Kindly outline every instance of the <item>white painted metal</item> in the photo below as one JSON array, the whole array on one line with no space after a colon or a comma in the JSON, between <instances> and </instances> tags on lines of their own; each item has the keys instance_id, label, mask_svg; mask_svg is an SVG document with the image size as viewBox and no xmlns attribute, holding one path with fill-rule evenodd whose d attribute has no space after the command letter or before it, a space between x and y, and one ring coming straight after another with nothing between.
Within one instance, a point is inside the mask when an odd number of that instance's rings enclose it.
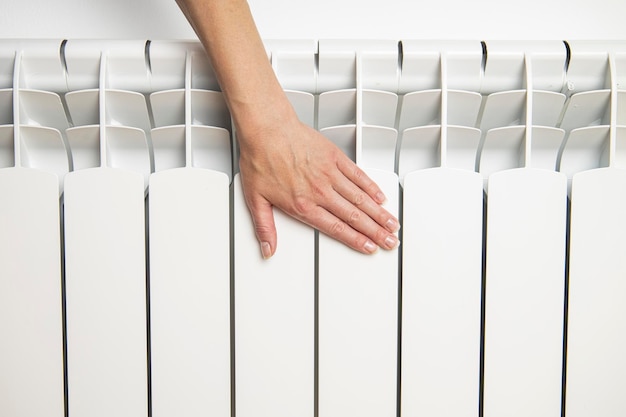
<instances>
[{"instance_id":1,"label":"white painted metal","mask_svg":"<svg viewBox=\"0 0 626 417\"><path fill-rule=\"evenodd\" d=\"M20 134L20 140L22 143L21 162L23 166L40 169L50 172L56 175L59 186L60 193L63 193L63 180L69 169L68 153L64 141L60 132L56 129L48 127L36 126L21 126L19 130Z\"/></svg>"},{"instance_id":2,"label":"white painted metal","mask_svg":"<svg viewBox=\"0 0 626 417\"><path fill-rule=\"evenodd\" d=\"M158 91L151 94L149 100L156 129L157 128L165 127L175 125L185 125L185 90L183 89Z\"/></svg>"},{"instance_id":3,"label":"white painted metal","mask_svg":"<svg viewBox=\"0 0 626 417\"><path fill-rule=\"evenodd\" d=\"M402 97L402 103L399 122L399 130L403 131L409 128L430 125L437 125L440 123L441 111L441 90L437 89L431 90L424 90L412 92L407 94Z\"/></svg>"},{"instance_id":4,"label":"white painted metal","mask_svg":"<svg viewBox=\"0 0 626 417\"><path fill-rule=\"evenodd\" d=\"M5 88L0 90L0 125L9 125L13 123L13 88Z\"/></svg>"},{"instance_id":5,"label":"white painted metal","mask_svg":"<svg viewBox=\"0 0 626 417\"><path fill-rule=\"evenodd\" d=\"M607 157L593 168L576 174L572 178L570 235L567 369L565 409L568 417L578 417L593 414L612 416L618 416L626 413L626 400L622 394L625 386L622 376L626 369L626 364L623 353L626 348L625 317L623 298L626 293L626 263L623 256L626 246L622 233L626 228L626 173L624 169L624 128L617 125L622 110L618 95L618 81L623 72L613 51L609 51L604 57L608 68L607 80L610 87L610 103L605 117L609 123L608 137L604 144Z\"/></svg>"},{"instance_id":6,"label":"white painted metal","mask_svg":"<svg viewBox=\"0 0 626 417\"><path fill-rule=\"evenodd\" d=\"M15 160L14 143L14 138L13 125L2 125L0 128L0 167L3 168L13 167L15 163L14 160Z\"/></svg>"},{"instance_id":7,"label":"white painted metal","mask_svg":"<svg viewBox=\"0 0 626 417\"><path fill-rule=\"evenodd\" d=\"M100 167L71 172L65 178L65 228L68 389L68 411L70 415L108 416L114 414L148 416L148 384L145 221L144 210L144 173L110 167L109 162L117 159L110 152L130 150L121 144L118 148L108 146L107 137L111 130L105 126L106 100L107 53L103 50L100 60L99 121ZM121 132L124 128L114 127Z\"/></svg>"},{"instance_id":8,"label":"white painted metal","mask_svg":"<svg viewBox=\"0 0 626 417\"><path fill-rule=\"evenodd\" d=\"M152 167L149 149L149 144L145 133L142 129L126 126L106 126L106 164L111 168L127 170L140 173L143 177L144 181L144 186L147 187ZM101 163L104 159L101 156Z\"/></svg>"},{"instance_id":9,"label":"white painted metal","mask_svg":"<svg viewBox=\"0 0 626 417\"><path fill-rule=\"evenodd\" d=\"M152 88L151 92L158 92L166 90L184 89L186 82L186 56L188 52L193 53L195 58L192 63L191 89L220 90L215 74L200 42L189 39L186 40L152 40L147 47L150 64L150 81ZM182 104L180 108L182 118Z\"/></svg>"},{"instance_id":10,"label":"white painted metal","mask_svg":"<svg viewBox=\"0 0 626 417\"><path fill-rule=\"evenodd\" d=\"M329 139L345 153L349 157L354 160L356 157L356 125L341 125L339 126L334 126L325 128L319 130L323 135Z\"/></svg>"},{"instance_id":11,"label":"white painted metal","mask_svg":"<svg viewBox=\"0 0 626 417\"><path fill-rule=\"evenodd\" d=\"M533 126L531 132L533 139L531 146L532 159L529 165L534 168L538 168L550 170L555 170L558 158L559 150L563 140L565 132L561 129L551 127L537 126Z\"/></svg>"},{"instance_id":12,"label":"white painted metal","mask_svg":"<svg viewBox=\"0 0 626 417\"><path fill-rule=\"evenodd\" d=\"M566 131L570 131L574 129L589 126L607 124L608 120L606 118L607 111L610 101L610 90L598 90L596 91L590 91L582 92L572 95L568 101L560 127Z\"/></svg>"},{"instance_id":13,"label":"white painted metal","mask_svg":"<svg viewBox=\"0 0 626 417\"><path fill-rule=\"evenodd\" d=\"M564 290L566 203L567 190L565 175L529 167L498 172L490 175L487 193L486 305L485 326L484 416L560 416L561 402Z\"/></svg>"},{"instance_id":14,"label":"white painted metal","mask_svg":"<svg viewBox=\"0 0 626 417\"><path fill-rule=\"evenodd\" d=\"M626 294L626 261L624 255L626 247L622 232L626 229L626 170L615 168L603 168L585 171L575 175L572 184L568 319L568 346L566 394L566 416L579 417L591 415L620 416L626 413L625 383L623 377L626 367L624 356L626 349L626 317L623 300Z\"/></svg>"},{"instance_id":15,"label":"white painted metal","mask_svg":"<svg viewBox=\"0 0 626 417\"><path fill-rule=\"evenodd\" d=\"M163 126L153 129L151 135L153 144L154 154L155 172L159 172L165 170L175 168L180 168L185 166L186 157L185 150L185 131L186 129L184 125Z\"/></svg>"},{"instance_id":16,"label":"white painted metal","mask_svg":"<svg viewBox=\"0 0 626 417\"><path fill-rule=\"evenodd\" d=\"M239 417L290 417L295 416L312 417L314 412L314 327L315 297L314 230L275 210L275 218L278 234L278 249L275 255L267 260L262 259L251 218L244 200L239 173L234 178L234 231L235 367L235 384L236 412Z\"/></svg>"},{"instance_id":17,"label":"white painted metal","mask_svg":"<svg viewBox=\"0 0 626 417\"><path fill-rule=\"evenodd\" d=\"M199 90L191 90L191 123L194 124L219 127L226 129L231 129L231 124L230 115L227 107L221 92L217 91Z\"/></svg>"},{"instance_id":18,"label":"white painted metal","mask_svg":"<svg viewBox=\"0 0 626 417\"><path fill-rule=\"evenodd\" d=\"M524 166L524 150L526 130L525 126L508 126L510 127L496 128L488 131L483 142L483 147L479 163L479 170L486 178L492 173L507 169L518 168ZM564 131L560 129L540 126L533 126L530 131L533 138L531 151L534 157L529 163L530 167L550 170L555 170L561 145L564 135Z\"/></svg>"},{"instance_id":19,"label":"white painted metal","mask_svg":"<svg viewBox=\"0 0 626 417\"><path fill-rule=\"evenodd\" d=\"M484 58L484 47L479 40L469 38L465 36L456 39L444 40L432 40L411 38L405 39L401 42L402 52L402 72L400 76L399 89L403 94L425 90L440 89L442 85L441 70L441 51L446 51L447 59L447 87L449 95L455 90L461 90L467 92L479 92L483 73L482 62Z\"/></svg>"},{"instance_id":20,"label":"white painted metal","mask_svg":"<svg viewBox=\"0 0 626 417\"><path fill-rule=\"evenodd\" d=\"M322 129L333 126L355 124L356 122L355 116L356 110L356 90L352 89L336 90L323 93L319 95L318 114L318 129Z\"/></svg>"},{"instance_id":21,"label":"white painted metal","mask_svg":"<svg viewBox=\"0 0 626 417\"><path fill-rule=\"evenodd\" d=\"M471 171L475 171L476 152L480 142L481 133L479 129L461 126L448 126L447 131L447 140L448 144L446 160L448 167Z\"/></svg>"},{"instance_id":22,"label":"white painted metal","mask_svg":"<svg viewBox=\"0 0 626 417\"><path fill-rule=\"evenodd\" d=\"M150 129L150 121L146 101L144 95L134 91L114 90L110 89L106 91L106 99L107 105L105 119L106 125L112 125L132 127L138 128L149 133Z\"/></svg>"},{"instance_id":23,"label":"white painted metal","mask_svg":"<svg viewBox=\"0 0 626 417\"><path fill-rule=\"evenodd\" d=\"M0 211L0 331L5 336L0 343L0 414L17 415L10 407L28 401L25 413L51 415L62 408L62 371L60 335L60 230L58 196L69 168L66 209L69 414L96 416L148 413L144 186L152 170L150 226L152 290L152 414L230 413L230 378L235 375L236 413L245 416L312 416L315 408L315 273L319 272L319 415L395 416L397 395L397 251L364 257L323 236L316 251L313 231L276 212L280 247L274 259L263 261L236 177L233 215L236 239L231 247L229 230L230 118L216 84L208 61L199 58L191 78L182 69L179 51L202 51L198 43L115 43L108 83L98 71L102 42L70 41L60 50L58 42L46 42L45 64L31 50L25 60L26 79L6 83L6 47L0 53L0 168ZM406 41L402 65L398 65L396 42L377 43L370 54L348 42L321 42L319 82L315 66L317 42L300 42L296 52L281 44L269 49L276 70L296 90L287 93L302 121L319 128L384 187L392 211L397 210L398 171L404 187L402 413L473 415L477 412L477 304L480 296L476 274L482 217L480 174L488 183L484 417L560 415L565 245L565 177L571 184L571 216L567 417L625 414L622 352L626 347L623 331L623 231L626 147L624 72L616 71L626 54L616 54L610 64L603 44L587 56L584 43L570 42L571 60L564 86L564 64L548 55L544 66L508 44L486 42L487 68L481 73L481 43L454 44ZM438 48L454 47L449 84L445 86ZM7 280L17 270L20 278L42 268L55 273L31 280ZM235 330L229 328L230 289L235 289ZM151 116L143 97L158 85L169 90L151 95ZM236 340L236 370L231 370L231 335ZM397 163L390 145L399 137L402 143ZM62 106L65 99L73 127L69 128ZM185 89L194 104L185 112ZM57 60L61 54L67 59L67 74ZM394 81L406 95L399 102ZM32 401L33 390L48 390ZM234 264L235 284L227 279ZM73 161L67 161L66 136ZM150 136L156 141L152 162ZM150 131L150 117L158 128Z\"/></svg>"},{"instance_id":24,"label":"white painted metal","mask_svg":"<svg viewBox=\"0 0 626 417\"><path fill-rule=\"evenodd\" d=\"M482 98L479 93L468 91L448 90L448 105L447 114L448 124L451 126L457 125L461 126L474 127L477 120L481 104Z\"/></svg>"},{"instance_id":25,"label":"white painted metal","mask_svg":"<svg viewBox=\"0 0 626 417\"><path fill-rule=\"evenodd\" d=\"M166 169L151 175L149 189L150 287L152 415L157 417L174 415L199 416L205 415L230 416L231 403L230 288L230 202L229 179L231 174L229 133L225 129L206 126L192 126L191 53L186 60L187 71L183 110L185 117L182 152L184 168ZM160 133L175 133L175 129L159 128Z\"/></svg>"},{"instance_id":26,"label":"white painted metal","mask_svg":"<svg viewBox=\"0 0 626 417\"><path fill-rule=\"evenodd\" d=\"M363 255L321 234L319 240L319 417L330 417L351 415L385 417L396 416L397 362L398 270L398 251L379 250L375 255ZM397 215L398 205L398 178L393 172L367 170L368 175L377 182L387 197L386 208Z\"/></svg>"},{"instance_id":27,"label":"white painted metal","mask_svg":"<svg viewBox=\"0 0 626 417\"><path fill-rule=\"evenodd\" d=\"M296 221L278 210L273 210L278 235L277 252L269 259L262 259L260 245L254 233L255 227L245 202L240 177L238 173L234 179L233 219L234 225L234 339L235 361L235 412L240 417L289 417L294 416L313 417L315 412L315 251L315 230ZM315 123L315 99L311 93L300 91L287 91L287 96L301 121L313 127ZM298 71L293 73L283 66L282 70L293 76L294 83L298 84ZM274 53L272 63L276 71L280 57ZM309 68L309 60L304 56L304 69Z\"/></svg>"},{"instance_id":28,"label":"white painted metal","mask_svg":"<svg viewBox=\"0 0 626 417\"><path fill-rule=\"evenodd\" d=\"M19 87L22 83L22 51L16 51L14 65L12 70L14 86L12 100L14 126L3 131L10 134L13 167L0 169L0 277L0 390L0 415L23 417L34 415L64 416L64 406L61 251L59 189L59 179L54 173L36 169L36 165L22 164L22 158L28 155L21 136Z\"/></svg>"},{"instance_id":29,"label":"white painted metal","mask_svg":"<svg viewBox=\"0 0 626 417\"><path fill-rule=\"evenodd\" d=\"M531 72L533 91L549 91L560 92L565 82L565 70L568 52L564 43L560 40L553 40L536 41L526 40L493 40L484 43L486 58L484 68L484 73L481 79L481 93L490 94L496 91L518 90L526 88L529 81L526 77L527 73L528 52L532 53L533 68Z\"/></svg>"},{"instance_id":30,"label":"white painted metal","mask_svg":"<svg viewBox=\"0 0 626 417\"><path fill-rule=\"evenodd\" d=\"M523 90L516 90L514 91L505 91L492 93L486 97L483 112L480 123L481 130L486 131L496 128L518 125L524 125L525 115L526 92Z\"/></svg>"},{"instance_id":31,"label":"white painted metal","mask_svg":"<svg viewBox=\"0 0 626 417\"><path fill-rule=\"evenodd\" d=\"M605 151L608 147L610 127L606 125L595 126L582 127L571 131L564 143L560 156L559 165L559 170L567 175L570 180L577 173L582 171L609 165Z\"/></svg>"},{"instance_id":32,"label":"white painted metal","mask_svg":"<svg viewBox=\"0 0 626 417\"><path fill-rule=\"evenodd\" d=\"M141 175L131 171L102 167L72 172L65 177L65 225L66 287L69 413L73 415L107 416L119 413L140 416L147 416L147 348L144 193L144 183Z\"/></svg>"},{"instance_id":33,"label":"white painted metal","mask_svg":"<svg viewBox=\"0 0 626 417\"><path fill-rule=\"evenodd\" d=\"M22 124L31 124L53 128L63 132L69 127L69 124L60 98L58 94L48 91L20 89L20 120Z\"/></svg>"},{"instance_id":34,"label":"white painted metal","mask_svg":"<svg viewBox=\"0 0 626 417\"><path fill-rule=\"evenodd\" d=\"M67 129L66 134L71 151L73 166L73 170L80 170L88 168L94 168L100 166L100 140L99 138L100 130L98 125L90 125L88 126L78 126Z\"/></svg>"},{"instance_id":35,"label":"white painted metal","mask_svg":"<svg viewBox=\"0 0 626 417\"><path fill-rule=\"evenodd\" d=\"M510 149L524 168L505 169L491 174L488 179L486 219L484 357L484 382L483 413L484 417L501 416L561 416L562 374L567 206L567 177L550 169L533 169L534 153L547 152L544 148L532 146L535 140L533 124L533 53L526 53L524 63L526 88L523 125L502 129L501 132L523 132L520 145ZM484 152L489 145L485 143Z\"/></svg>"},{"instance_id":36,"label":"white painted metal","mask_svg":"<svg viewBox=\"0 0 626 417\"><path fill-rule=\"evenodd\" d=\"M0 207L0 331L2 335L0 343L0 415L22 417L41 415L60 417L64 415L62 306L61 301L61 260L58 180L55 174L29 168L5 168L0 170L0 193L2 200Z\"/></svg>"},{"instance_id":37,"label":"white painted metal","mask_svg":"<svg viewBox=\"0 0 626 417\"><path fill-rule=\"evenodd\" d=\"M556 127L562 114L566 99L565 94L549 91L533 91L533 124L539 126Z\"/></svg>"},{"instance_id":38,"label":"white painted metal","mask_svg":"<svg viewBox=\"0 0 626 417\"><path fill-rule=\"evenodd\" d=\"M311 39L295 39L272 40L265 40L265 47L271 61L272 66L283 88L288 91L297 91L303 93L315 93L317 85L317 56L318 46L317 42Z\"/></svg>"},{"instance_id":39,"label":"white painted metal","mask_svg":"<svg viewBox=\"0 0 626 417\"><path fill-rule=\"evenodd\" d=\"M401 151L398 157L398 170L401 182L405 178L406 174L419 169L433 168L441 165L440 159L441 155L438 151L441 134L441 129L440 125L431 125L409 128L402 132L401 141Z\"/></svg>"},{"instance_id":40,"label":"white painted metal","mask_svg":"<svg viewBox=\"0 0 626 417\"><path fill-rule=\"evenodd\" d=\"M95 125L99 124L98 96L99 92L98 89L89 89L87 90L79 90L71 91L65 94L65 99L69 113L70 113L74 126Z\"/></svg>"},{"instance_id":41,"label":"white painted metal","mask_svg":"<svg viewBox=\"0 0 626 417\"><path fill-rule=\"evenodd\" d=\"M395 127L396 115L398 103L398 98L397 94L385 91L373 90L364 90L362 93L363 97L362 112L362 120L365 125L373 125L387 127L391 128Z\"/></svg>"},{"instance_id":42,"label":"white painted metal","mask_svg":"<svg viewBox=\"0 0 626 417\"><path fill-rule=\"evenodd\" d=\"M298 116L301 121L311 127L315 126L315 98L312 94L299 91L285 91L286 94Z\"/></svg>"},{"instance_id":43,"label":"white painted metal","mask_svg":"<svg viewBox=\"0 0 626 417\"><path fill-rule=\"evenodd\" d=\"M362 133L362 164L369 168L378 169L390 172L394 172L395 151L398 133L395 129L389 127L375 126L363 126L361 131Z\"/></svg>"},{"instance_id":44,"label":"white painted metal","mask_svg":"<svg viewBox=\"0 0 626 417\"><path fill-rule=\"evenodd\" d=\"M190 167L162 171L151 176L149 197L150 241L150 291L152 414L156 417L176 415L195 416L208 415L229 417L230 413L230 266L229 193L228 177L224 173Z\"/></svg>"},{"instance_id":45,"label":"white painted metal","mask_svg":"<svg viewBox=\"0 0 626 417\"><path fill-rule=\"evenodd\" d=\"M404 130L408 128L427 125L439 124L441 119L441 90L426 90L409 93L403 97L399 125L399 130ZM468 91L448 90L448 103L446 111L449 125L457 125L461 126L474 127L479 113L482 98L479 93Z\"/></svg>"},{"instance_id":46,"label":"white painted metal","mask_svg":"<svg viewBox=\"0 0 626 417\"><path fill-rule=\"evenodd\" d=\"M191 165L195 167L209 169L226 174L229 184L232 177L231 144L230 132L224 128L212 126L190 126L191 154Z\"/></svg>"},{"instance_id":47,"label":"white painted metal","mask_svg":"<svg viewBox=\"0 0 626 417\"><path fill-rule=\"evenodd\" d=\"M439 105L442 125L429 127L421 130L434 134L428 147L411 140L403 141L400 150L403 196L402 324L401 415L458 416L478 416L479 405L483 223L483 190L481 176L473 170L480 137L480 130L461 126L448 126L448 59L446 53L441 53L440 60L442 86ZM436 155L437 168L410 170L414 159L419 160L421 154Z\"/></svg>"},{"instance_id":48,"label":"white painted metal","mask_svg":"<svg viewBox=\"0 0 626 417\"><path fill-rule=\"evenodd\" d=\"M319 394L319 417L330 417L351 415L385 417L395 416L397 411L398 354L398 250L387 251L380 249L375 255L363 255L324 235L320 235L318 244L319 258L318 308L319 338L318 344ZM353 111L357 126L337 126L334 133L342 133L332 138L353 146L340 146L353 158L380 187L387 198L385 207L397 217L399 208L399 189L398 178L389 162L383 161L381 157L393 158L395 146L395 130L383 127L373 129L365 125L363 117L364 102L363 75L365 65L361 55L357 52L355 61L357 86ZM378 132L388 137L386 141L375 137ZM320 114L324 104L320 98ZM375 70L375 61L369 61ZM324 134L334 128L328 128Z\"/></svg>"},{"instance_id":49,"label":"white painted metal","mask_svg":"<svg viewBox=\"0 0 626 417\"><path fill-rule=\"evenodd\" d=\"M457 416L478 416L481 314L483 191L480 175L471 171L447 168L434 168L411 172L405 176L403 183L403 209L402 340L402 415Z\"/></svg>"}]
</instances>

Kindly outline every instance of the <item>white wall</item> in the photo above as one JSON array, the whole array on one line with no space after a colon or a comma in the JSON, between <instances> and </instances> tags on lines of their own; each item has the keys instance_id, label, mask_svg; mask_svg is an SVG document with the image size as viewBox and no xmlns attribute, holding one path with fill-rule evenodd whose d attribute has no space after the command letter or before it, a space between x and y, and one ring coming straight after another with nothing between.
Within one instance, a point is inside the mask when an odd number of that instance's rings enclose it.
<instances>
[{"instance_id":1,"label":"white wall","mask_svg":"<svg viewBox=\"0 0 626 417\"><path fill-rule=\"evenodd\" d=\"M427 1L413 0L249 0L263 38L314 38L471 39L626 39L626 0L433 0ZM110 38L177 39L194 38L193 34L173 0L0 0L0 38Z\"/></svg>"}]
</instances>

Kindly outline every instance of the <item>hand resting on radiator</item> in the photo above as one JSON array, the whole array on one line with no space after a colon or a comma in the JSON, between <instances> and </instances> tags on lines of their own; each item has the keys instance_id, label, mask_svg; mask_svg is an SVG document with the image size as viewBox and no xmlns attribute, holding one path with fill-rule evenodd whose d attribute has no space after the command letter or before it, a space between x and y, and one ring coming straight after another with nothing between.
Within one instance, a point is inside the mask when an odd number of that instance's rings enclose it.
<instances>
[{"instance_id":1,"label":"hand resting on radiator","mask_svg":"<svg viewBox=\"0 0 626 417\"><path fill-rule=\"evenodd\" d=\"M240 141L241 152L240 169L247 204L252 214L259 241L270 246L261 248L265 257L272 254L276 247L276 235L272 207L275 206L295 218L316 228L334 238L363 253L373 253L379 246L390 250L397 246L397 239L392 233L398 229L398 221L379 205L386 199L378 186L337 147L316 131L301 123L286 110L286 121L270 125L255 133L247 134L245 139Z\"/></svg>"},{"instance_id":2,"label":"hand resting on radiator","mask_svg":"<svg viewBox=\"0 0 626 417\"><path fill-rule=\"evenodd\" d=\"M273 72L246 0L177 0L178 4L199 37L212 63L234 122L241 153L239 164L245 198L252 217L263 257L270 258L278 246L272 206L363 253L374 253L378 248L395 249L399 242L394 234L399 228L398 220L383 208L384 197L378 186L337 147L318 132L300 122Z\"/></svg>"}]
</instances>

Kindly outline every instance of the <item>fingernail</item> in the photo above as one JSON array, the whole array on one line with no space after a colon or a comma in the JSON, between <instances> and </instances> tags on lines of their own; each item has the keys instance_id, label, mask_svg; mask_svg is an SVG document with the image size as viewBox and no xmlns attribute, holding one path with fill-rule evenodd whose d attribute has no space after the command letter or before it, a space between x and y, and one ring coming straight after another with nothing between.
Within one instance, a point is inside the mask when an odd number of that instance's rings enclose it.
<instances>
[{"instance_id":1,"label":"fingernail","mask_svg":"<svg viewBox=\"0 0 626 417\"><path fill-rule=\"evenodd\" d=\"M271 247L269 243L267 242L261 242L260 246L261 248L262 255L264 259L268 259L272 256L271 251Z\"/></svg>"},{"instance_id":2,"label":"fingernail","mask_svg":"<svg viewBox=\"0 0 626 417\"><path fill-rule=\"evenodd\" d=\"M387 229L392 232L395 232L399 230L400 226L398 221L392 218L387 221L386 226Z\"/></svg>"},{"instance_id":3,"label":"fingernail","mask_svg":"<svg viewBox=\"0 0 626 417\"><path fill-rule=\"evenodd\" d=\"M392 249L396 248L399 242L399 241L395 236L391 235L385 239L385 244L388 249Z\"/></svg>"},{"instance_id":4,"label":"fingernail","mask_svg":"<svg viewBox=\"0 0 626 417\"><path fill-rule=\"evenodd\" d=\"M383 203L387 200L386 196L381 192L378 192L376 195L376 200L380 203L382 204Z\"/></svg>"},{"instance_id":5,"label":"fingernail","mask_svg":"<svg viewBox=\"0 0 626 417\"><path fill-rule=\"evenodd\" d=\"M378 246L371 241L368 240L364 245L364 250L369 253L371 254L377 251Z\"/></svg>"}]
</instances>

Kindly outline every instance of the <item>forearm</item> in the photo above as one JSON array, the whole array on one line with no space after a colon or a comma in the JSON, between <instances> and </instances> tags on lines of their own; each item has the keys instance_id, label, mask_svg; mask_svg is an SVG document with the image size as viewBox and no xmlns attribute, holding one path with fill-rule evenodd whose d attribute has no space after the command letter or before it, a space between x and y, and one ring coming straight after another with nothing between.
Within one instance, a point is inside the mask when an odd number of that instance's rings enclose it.
<instances>
[{"instance_id":1,"label":"forearm","mask_svg":"<svg viewBox=\"0 0 626 417\"><path fill-rule=\"evenodd\" d=\"M179 6L191 24L204 47L213 65L214 69L237 128L242 137L252 137L270 123L280 123L281 118L295 116L272 69L246 0L177 0Z\"/></svg>"}]
</instances>

